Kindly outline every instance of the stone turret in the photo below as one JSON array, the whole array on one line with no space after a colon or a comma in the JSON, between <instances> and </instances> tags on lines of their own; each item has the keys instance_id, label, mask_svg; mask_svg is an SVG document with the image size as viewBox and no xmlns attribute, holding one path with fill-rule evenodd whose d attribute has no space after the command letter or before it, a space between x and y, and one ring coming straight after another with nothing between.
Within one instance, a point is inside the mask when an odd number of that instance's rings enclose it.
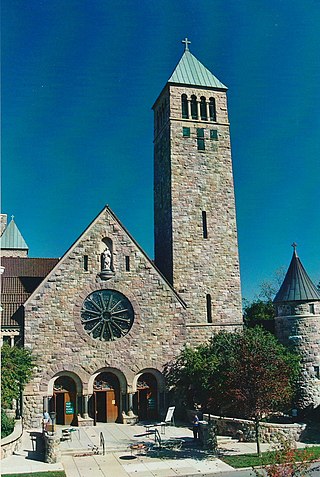
<instances>
[{"instance_id":1,"label":"stone turret","mask_svg":"<svg viewBox=\"0 0 320 477\"><path fill-rule=\"evenodd\" d=\"M301 355L302 372L301 391L301 396L298 405L300 409L310 408L314 408L320 405L320 294L308 275L299 258L296 251L296 244L293 244L294 250L292 259L283 283L274 300L276 308L275 329L279 341L286 345L291 344Z\"/></svg>"}]
</instances>

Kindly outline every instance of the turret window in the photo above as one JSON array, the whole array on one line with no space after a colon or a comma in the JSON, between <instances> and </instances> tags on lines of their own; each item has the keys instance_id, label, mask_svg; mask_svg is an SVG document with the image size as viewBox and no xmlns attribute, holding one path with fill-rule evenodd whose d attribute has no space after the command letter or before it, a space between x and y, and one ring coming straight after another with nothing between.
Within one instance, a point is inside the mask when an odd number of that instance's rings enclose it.
<instances>
[{"instance_id":1,"label":"turret window","mask_svg":"<svg viewBox=\"0 0 320 477\"><path fill-rule=\"evenodd\" d=\"M311 314L315 314L315 305L313 304L309 304L309 311Z\"/></svg>"},{"instance_id":2,"label":"turret window","mask_svg":"<svg viewBox=\"0 0 320 477\"><path fill-rule=\"evenodd\" d=\"M205 97L201 97L200 100L200 110L201 120L203 120L207 121L208 118L207 113L207 108L206 99Z\"/></svg>"},{"instance_id":3,"label":"turret window","mask_svg":"<svg viewBox=\"0 0 320 477\"><path fill-rule=\"evenodd\" d=\"M212 96L209 100L209 116L211 121L216 121L216 105L215 100Z\"/></svg>"},{"instance_id":4,"label":"turret window","mask_svg":"<svg viewBox=\"0 0 320 477\"><path fill-rule=\"evenodd\" d=\"M189 118L188 109L188 101L186 93L181 96L181 103L182 113L182 117L183 119L187 119Z\"/></svg>"},{"instance_id":5,"label":"turret window","mask_svg":"<svg viewBox=\"0 0 320 477\"><path fill-rule=\"evenodd\" d=\"M207 317L207 321L208 323L212 323L212 305L211 296L212 295L208 294L206 296L206 303Z\"/></svg>"},{"instance_id":6,"label":"turret window","mask_svg":"<svg viewBox=\"0 0 320 477\"><path fill-rule=\"evenodd\" d=\"M192 119L198 119L198 110L197 99L195 95L192 95L191 98L191 115Z\"/></svg>"}]
</instances>

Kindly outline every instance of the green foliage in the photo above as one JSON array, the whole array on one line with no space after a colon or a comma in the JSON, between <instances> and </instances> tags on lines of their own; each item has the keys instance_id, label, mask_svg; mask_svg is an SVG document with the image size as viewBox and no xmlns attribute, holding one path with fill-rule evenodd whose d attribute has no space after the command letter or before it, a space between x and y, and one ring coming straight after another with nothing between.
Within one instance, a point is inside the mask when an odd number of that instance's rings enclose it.
<instances>
[{"instance_id":1,"label":"green foliage","mask_svg":"<svg viewBox=\"0 0 320 477\"><path fill-rule=\"evenodd\" d=\"M266 463L263 458L261 462L262 469L253 469L256 477L263 477L267 476L272 477L304 477L310 474L310 468L311 464L315 459L317 454L319 454L317 448L296 449L296 444L283 436L279 439L279 443L275 445L275 449L273 453L270 453L271 457Z\"/></svg>"},{"instance_id":2,"label":"green foliage","mask_svg":"<svg viewBox=\"0 0 320 477\"><path fill-rule=\"evenodd\" d=\"M1 409L1 438L3 438L9 435L13 432L14 428L14 424L15 422L14 418L9 418L3 409Z\"/></svg>"},{"instance_id":3,"label":"green foliage","mask_svg":"<svg viewBox=\"0 0 320 477\"><path fill-rule=\"evenodd\" d=\"M249 454L231 455L221 456L220 459L231 466L235 468L240 468L262 466L274 465L278 459L276 451L269 451L263 453L260 457L255 454ZM308 454L311 460L316 460L320 458L320 446L307 447ZM300 461L301 457L301 450L294 451L294 457L296 461Z\"/></svg>"},{"instance_id":4,"label":"green foliage","mask_svg":"<svg viewBox=\"0 0 320 477\"><path fill-rule=\"evenodd\" d=\"M243 315L245 326L250 327L254 326L259 325L265 326L265 321L273 324L269 327L272 327L269 331L272 331L273 327L274 320L275 316L275 309L271 301L256 300L250 303L246 303L244 306L244 315Z\"/></svg>"},{"instance_id":5,"label":"green foliage","mask_svg":"<svg viewBox=\"0 0 320 477\"><path fill-rule=\"evenodd\" d=\"M47 471L43 472L38 472L13 474L2 474L2 477L66 477L66 475L64 471Z\"/></svg>"},{"instance_id":6,"label":"green foliage","mask_svg":"<svg viewBox=\"0 0 320 477\"><path fill-rule=\"evenodd\" d=\"M35 364L34 358L29 350L15 346L11 348L8 344L4 344L1 349L1 360L2 364L1 383L2 407L5 408L11 408L13 399L19 399L20 393L31 377L33 368Z\"/></svg>"},{"instance_id":7,"label":"green foliage","mask_svg":"<svg viewBox=\"0 0 320 477\"><path fill-rule=\"evenodd\" d=\"M299 372L299 357L291 352L279 343L274 336L259 327L246 329L242 332L232 333L220 332L212 337L210 343L202 345L195 349L185 348L176 361L167 366L166 375L170 386L187 407L195 403L201 404L203 409L214 413L260 419L263 415L276 411L283 410L290 405L295 392L295 387Z\"/></svg>"}]
</instances>

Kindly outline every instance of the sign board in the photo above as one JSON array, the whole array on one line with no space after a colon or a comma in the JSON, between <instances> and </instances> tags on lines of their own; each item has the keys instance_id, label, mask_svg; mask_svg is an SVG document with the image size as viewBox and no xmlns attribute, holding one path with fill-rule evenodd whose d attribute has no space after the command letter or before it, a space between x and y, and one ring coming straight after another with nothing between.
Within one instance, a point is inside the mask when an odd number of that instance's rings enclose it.
<instances>
[{"instance_id":1,"label":"sign board","mask_svg":"<svg viewBox=\"0 0 320 477\"><path fill-rule=\"evenodd\" d=\"M74 407L72 402L66 402L65 405L66 405L65 414L70 415L70 414L74 414Z\"/></svg>"},{"instance_id":2,"label":"sign board","mask_svg":"<svg viewBox=\"0 0 320 477\"><path fill-rule=\"evenodd\" d=\"M173 407L169 407L167 411L167 414L165 418L165 422L171 422L171 420L172 420L175 409L174 405Z\"/></svg>"}]
</instances>

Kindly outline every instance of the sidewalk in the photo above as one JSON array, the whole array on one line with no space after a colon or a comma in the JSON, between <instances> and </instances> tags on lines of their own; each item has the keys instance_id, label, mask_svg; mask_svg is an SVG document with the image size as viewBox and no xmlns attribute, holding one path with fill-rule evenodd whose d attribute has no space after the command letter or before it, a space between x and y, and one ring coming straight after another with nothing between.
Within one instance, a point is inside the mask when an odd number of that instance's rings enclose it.
<instances>
[{"instance_id":1,"label":"sidewalk","mask_svg":"<svg viewBox=\"0 0 320 477\"><path fill-rule=\"evenodd\" d=\"M72 440L61 442L62 463L54 464L47 464L43 462L43 450L33 437L40 430L24 431L22 445L18 454L7 458L2 461L1 471L3 474L60 470L65 470L67 477L160 477L206 475L225 471L234 469L194 444L192 437L192 431L185 427L166 427L166 435L161 435L162 438L181 438L184 442L182 450L176 452L172 451L157 453L150 452L146 455L132 455L130 444L140 442L152 442L152 438L146 436L134 437L145 432L144 426L133 426L121 424L100 424L95 427L80 428L72 433ZM256 452L256 447L254 443L242 443L225 438L219 438L219 449L230 455ZM106 455L86 455L92 446L99 445L101 431L105 440ZM269 444L262 444L262 452L269 448ZM61 427L56 431L61 434Z\"/></svg>"}]
</instances>

